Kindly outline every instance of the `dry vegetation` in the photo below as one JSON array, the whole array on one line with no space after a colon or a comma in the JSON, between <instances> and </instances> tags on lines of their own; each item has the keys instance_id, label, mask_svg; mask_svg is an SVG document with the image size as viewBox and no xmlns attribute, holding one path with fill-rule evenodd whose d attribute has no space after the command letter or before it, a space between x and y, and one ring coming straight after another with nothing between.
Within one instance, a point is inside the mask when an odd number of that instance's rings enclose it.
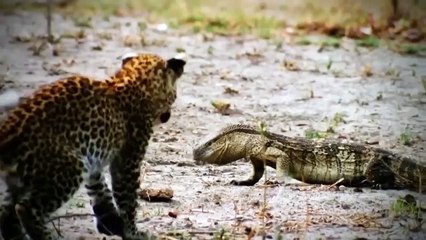
<instances>
[{"instance_id":1,"label":"dry vegetation","mask_svg":"<svg viewBox=\"0 0 426 240\"><path fill-rule=\"evenodd\" d=\"M149 22L163 21L168 23L171 27L189 29L195 32L205 31L223 35L254 34L263 38L281 38L285 35L302 35L308 32L317 32L337 37L345 36L358 39L361 46L374 47L378 46L378 38L396 39L415 43L424 42L426 30L426 1L416 0L389 0L373 1L363 0L355 1L335 0L315 1L311 0L305 1L290 0L283 3L278 1L236 0L235 1L193 0L170 1L166 0L124 0L120 1L110 0L89 1L81 0L62 0L53 7L55 12L74 18L77 25L84 27L90 27L91 16L102 16L106 18L113 16L128 17L146 15ZM3 4L2 9L6 11L12 11L16 8L45 10L45 5L32 1L15 1L21 4ZM412 53L425 50L425 45L408 45L402 47L401 52Z\"/></svg>"}]
</instances>

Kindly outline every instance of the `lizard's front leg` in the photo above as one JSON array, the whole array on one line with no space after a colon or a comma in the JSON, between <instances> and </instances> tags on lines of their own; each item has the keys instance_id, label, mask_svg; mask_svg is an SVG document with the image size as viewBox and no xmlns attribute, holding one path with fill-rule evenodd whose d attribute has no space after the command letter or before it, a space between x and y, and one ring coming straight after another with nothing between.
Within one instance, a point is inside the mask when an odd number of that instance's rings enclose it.
<instances>
[{"instance_id":1,"label":"lizard's front leg","mask_svg":"<svg viewBox=\"0 0 426 240\"><path fill-rule=\"evenodd\" d=\"M123 240L138 239L138 240L145 239L157 239L147 232L141 232L137 230L136 223L137 194L137 189L139 188L140 166L145 154L145 150L149 141L139 144L135 142L130 142L122 149L120 156L113 161L110 166L110 171L112 179L112 183L113 195L119 210L119 213L123 221Z\"/></svg>"},{"instance_id":2,"label":"lizard's front leg","mask_svg":"<svg viewBox=\"0 0 426 240\"><path fill-rule=\"evenodd\" d=\"M239 181L235 180L233 180L229 183L233 185L246 186L252 186L258 182L262 177L265 169L263 161L257 158L251 157L246 157L249 158L253 166L253 172L252 176L248 179Z\"/></svg>"}]
</instances>

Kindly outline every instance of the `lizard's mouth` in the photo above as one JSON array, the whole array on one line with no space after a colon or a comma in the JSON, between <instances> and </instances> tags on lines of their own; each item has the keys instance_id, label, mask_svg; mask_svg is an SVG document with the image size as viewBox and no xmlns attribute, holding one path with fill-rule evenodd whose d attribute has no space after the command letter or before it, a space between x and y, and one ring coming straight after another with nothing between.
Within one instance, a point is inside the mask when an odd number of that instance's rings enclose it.
<instances>
[{"instance_id":1,"label":"lizard's mouth","mask_svg":"<svg viewBox=\"0 0 426 240\"><path fill-rule=\"evenodd\" d=\"M208 160L213 157L214 151L213 151L208 148L195 148L193 152L193 158L196 164L199 165L203 165L210 161Z\"/></svg>"}]
</instances>

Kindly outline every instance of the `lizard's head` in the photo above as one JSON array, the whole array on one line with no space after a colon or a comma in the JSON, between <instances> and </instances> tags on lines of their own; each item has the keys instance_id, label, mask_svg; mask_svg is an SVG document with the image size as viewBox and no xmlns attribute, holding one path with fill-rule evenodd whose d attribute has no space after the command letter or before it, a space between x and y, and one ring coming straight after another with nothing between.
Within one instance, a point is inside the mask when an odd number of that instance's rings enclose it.
<instances>
[{"instance_id":1,"label":"lizard's head","mask_svg":"<svg viewBox=\"0 0 426 240\"><path fill-rule=\"evenodd\" d=\"M258 134L256 129L248 125L240 124L234 124L223 128L217 135L210 139L204 142L200 145L194 148L193 153L193 158L196 164L211 164L222 165L230 163L246 157L248 153L246 149L250 149L253 144L257 147L259 138L257 138Z\"/></svg>"},{"instance_id":2,"label":"lizard's head","mask_svg":"<svg viewBox=\"0 0 426 240\"><path fill-rule=\"evenodd\" d=\"M214 141L210 140L200 145L195 147L193 151L193 158L196 164L200 165L208 163L214 163L219 156L221 151L221 144L216 141Z\"/></svg>"},{"instance_id":3,"label":"lizard's head","mask_svg":"<svg viewBox=\"0 0 426 240\"><path fill-rule=\"evenodd\" d=\"M220 134L209 140L202 143L194 148L193 153L193 158L196 164L200 165L205 164L210 164L223 165L236 160L240 157L234 157L234 152L230 145L232 138L233 138L232 133L227 134Z\"/></svg>"}]
</instances>

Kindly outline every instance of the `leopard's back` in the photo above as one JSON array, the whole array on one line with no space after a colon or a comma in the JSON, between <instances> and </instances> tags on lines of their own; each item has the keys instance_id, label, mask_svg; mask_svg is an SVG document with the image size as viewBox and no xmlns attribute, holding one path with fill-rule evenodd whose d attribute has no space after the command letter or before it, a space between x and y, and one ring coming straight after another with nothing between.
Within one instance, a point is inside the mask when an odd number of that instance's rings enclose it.
<instances>
[{"instance_id":1,"label":"leopard's back","mask_svg":"<svg viewBox=\"0 0 426 240\"><path fill-rule=\"evenodd\" d=\"M42 87L31 96L18 105L9 115L0 129L0 150L0 160L1 153L6 151L10 154L13 149L16 154L13 158L7 158L2 161L20 161L19 152L28 154L38 152L61 152L65 146L69 151L73 151L85 156L91 156L99 158L106 157L104 152L119 147L123 140L125 127L123 114L118 109L114 98L108 97L106 84L83 76L73 76Z\"/></svg>"}]
</instances>

